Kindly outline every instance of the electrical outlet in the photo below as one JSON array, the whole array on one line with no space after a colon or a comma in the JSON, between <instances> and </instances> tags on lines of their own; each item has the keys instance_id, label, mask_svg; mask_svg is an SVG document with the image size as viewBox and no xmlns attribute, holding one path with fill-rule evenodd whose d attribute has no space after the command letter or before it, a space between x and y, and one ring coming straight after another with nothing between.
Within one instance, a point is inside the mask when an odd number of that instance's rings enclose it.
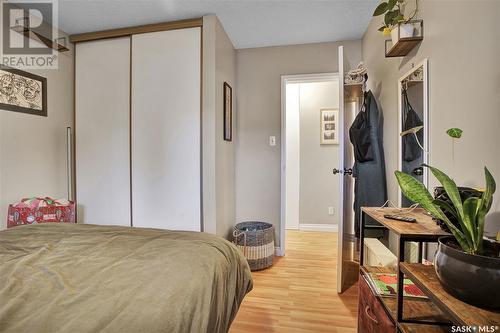
<instances>
[{"instance_id":1,"label":"electrical outlet","mask_svg":"<svg viewBox=\"0 0 500 333\"><path fill-rule=\"evenodd\" d=\"M332 207L328 207L328 214L330 215L334 215L334 208Z\"/></svg>"},{"instance_id":2,"label":"electrical outlet","mask_svg":"<svg viewBox=\"0 0 500 333\"><path fill-rule=\"evenodd\" d=\"M276 137L274 136L270 136L269 139L269 145L271 146L275 146L276 144Z\"/></svg>"}]
</instances>

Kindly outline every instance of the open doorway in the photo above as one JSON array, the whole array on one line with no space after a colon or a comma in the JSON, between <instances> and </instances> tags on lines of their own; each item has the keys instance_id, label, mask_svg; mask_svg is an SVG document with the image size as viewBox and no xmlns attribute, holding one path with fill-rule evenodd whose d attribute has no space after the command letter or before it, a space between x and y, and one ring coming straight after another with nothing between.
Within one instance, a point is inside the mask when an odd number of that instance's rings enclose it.
<instances>
[{"instance_id":1,"label":"open doorway","mask_svg":"<svg viewBox=\"0 0 500 333\"><path fill-rule=\"evenodd\" d=\"M320 74L288 75L282 76L282 119L281 194L281 221L280 232L282 248L280 250L284 253L286 230L337 232L342 213L341 178L332 176L332 169L339 167L341 163L342 153L341 144L341 124L339 89L339 75L335 73Z\"/></svg>"}]
</instances>

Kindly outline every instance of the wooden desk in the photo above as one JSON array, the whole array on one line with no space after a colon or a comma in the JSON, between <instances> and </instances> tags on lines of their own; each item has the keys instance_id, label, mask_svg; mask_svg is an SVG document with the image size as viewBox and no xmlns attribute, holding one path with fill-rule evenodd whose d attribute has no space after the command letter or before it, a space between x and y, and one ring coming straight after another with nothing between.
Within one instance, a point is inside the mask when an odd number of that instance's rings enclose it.
<instances>
[{"instance_id":1,"label":"wooden desk","mask_svg":"<svg viewBox=\"0 0 500 333\"><path fill-rule=\"evenodd\" d=\"M425 210L418 208L403 216L416 218L417 222L411 223L384 218L384 214L401 214L401 210L396 208L362 207L360 217L360 266L363 265L364 255L364 232L366 228L382 228L387 229L394 233L398 238L398 261L404 261L404 246L406 242L414 241L419 243L419 261L421 261L422 255L422 242L437 242L438 237L450 235L449 233L443 231L429 215L425 213ZM366 225L366 214L380 224L379 226L370 225Z\"/></svg>"},{"instance_id":2,"label":"wooden desk","mask_svg":"<svg viewBox=\"0 0 500 333\"><path fill-rule=\"evenodd\" d=\"M406 242L417 242L419 245L419 262L421 262L422 256L422 242L437 242L438 238L450 234L443 231L432 218L423 209L418 208L404 214L404 216L415 218L417 222L411 223L384 218L384 214L401 214L401 210L396 208L362 207L360 217L360 265L361 273L370 271L372 268L363 265L364 257L364 249L365 229L375 228L380 229L386 229L392 232L397 236L398 246L397 256L398 258L398 268L396 272L398 276L397 298L390 300L380 300L398 329L403 332L438 332L447 331L443 325L449 324L441 311L433 304L428 304L421 302L410 301L413 309L411 309L407 312L403 310L403 304L408 302L403 296L403 281L404 275L401 271L401 266L404 262L404 251ZM366 215L377 221L379 225L366 225ZM431 310L436 310L435 316L429 316ZM417 303L421 305L416 307Z\"/></svg>"},{"instance_id":3,"label":"wooden desk","mask_svg":"<svg viewBox=\"0 0 500 333\"><path fill-rule=\"evenodd\" d=\"M361 211L372 218L385 227L396 234L408 238L418 239L419 237L426 238L434 238L449 235L449 233L443 231L431 217L421 208L417 208L407 214L402 214L401 209L393 208L363 207L362 206ZM388 219L383 216L387 214L396 215L401 215L414 218L418 221L415 223L410 223L396 220Z\"/></svg>"}]
</instances>

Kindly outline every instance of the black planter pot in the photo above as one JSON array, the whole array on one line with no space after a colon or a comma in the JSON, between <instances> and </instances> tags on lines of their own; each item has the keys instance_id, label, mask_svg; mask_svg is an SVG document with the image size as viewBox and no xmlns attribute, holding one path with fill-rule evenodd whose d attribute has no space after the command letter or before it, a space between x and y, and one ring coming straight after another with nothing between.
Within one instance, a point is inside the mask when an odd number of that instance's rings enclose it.
<instances>
[{"instance_id":1,"label":"black planter pot","mask_svg":"<svg viewBox=\"0 0 500 333\"><path fill-rule=\"evenodd\" d=\"M484 308L500 309L500 258L489 257L477 255L471 255L447 245L447 241L454 240L453 237L446 236L439 239L438 249L434 261L436 273L444 289L459 299L469 304Z\"/></svg>"}]
</instances>

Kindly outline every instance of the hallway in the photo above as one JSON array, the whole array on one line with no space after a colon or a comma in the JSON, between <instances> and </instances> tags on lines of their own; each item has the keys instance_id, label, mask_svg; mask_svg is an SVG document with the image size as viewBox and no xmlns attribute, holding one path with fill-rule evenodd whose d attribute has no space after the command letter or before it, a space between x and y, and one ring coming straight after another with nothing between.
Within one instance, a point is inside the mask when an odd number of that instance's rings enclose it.
<instances>
[{"instance_id":1,"label":"hallway","mask_svg":"<svg viewBox=\"0 0 500 333\"><path fill-rule=\"evenodd\" d=\"M357 285L352 287L341 295L337 295L336 288L337 233L325 232L305 232L288 230L286 236L286 257L275 257L274 266L264 271L253 272L254 288L246 297L230 329L230 333L273 332L295 332L300 333L313 332L352 333L356 332L357 318Z\"/></svg>"}]
</instances>

